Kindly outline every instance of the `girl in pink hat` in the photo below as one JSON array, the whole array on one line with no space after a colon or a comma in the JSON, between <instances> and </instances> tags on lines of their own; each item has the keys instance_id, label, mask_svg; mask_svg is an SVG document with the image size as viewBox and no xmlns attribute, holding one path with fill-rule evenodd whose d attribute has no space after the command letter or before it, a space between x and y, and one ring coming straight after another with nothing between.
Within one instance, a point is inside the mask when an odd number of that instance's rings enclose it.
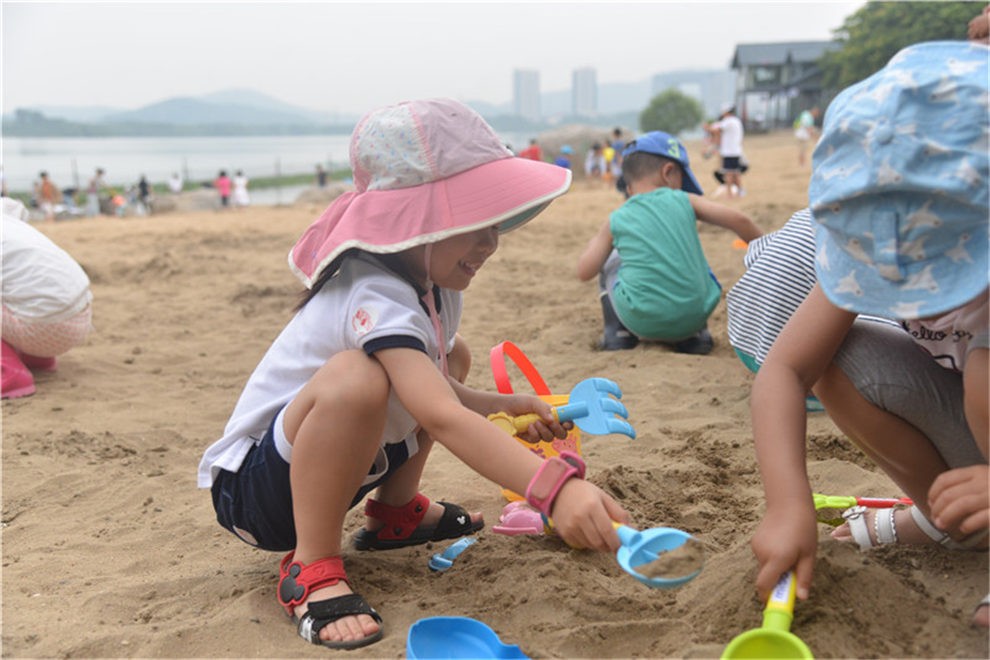
<instances>
[{"instance_id":1,"label":"girl in pink hat","mask_svg":"<svg viewBox=\"0 0 990 660\"><path fill-rule=\"evenodd\" d=\"M350 587L342 560L344 514L377 488L365 505L366 525L353 539L356 550L385 550L472 534L484 526L481 517L451 503L432 502L418 491L430 447L437 441L487 479L526 495L530 503L550 516L563 539L574 546L612 552L620 546L611 521L627 521L627 513L606 493L583 479L584 465L576 455L542 460L485 419L490 412L537 413L543 420L527 430L532 441L567 435L546 404L535 396L489 394L464 386L471 355L457 332L462 306L462 292L498 246L499 235L530 220L570 186L570 171L550 164L513 157L481 117L457 101L438 99L402 103L371 112L356 126L349 149L357 191L340 196L308 229L289 254L289 265L309 289L302 303L249 379L221 439L208 448L199 466L199 487L211 488L219 522L242 540L261 549L289 552L281 561L278 599L307 641L335 648L356 648L382 638L381 616Z\"/></svg>"}]
</instances>

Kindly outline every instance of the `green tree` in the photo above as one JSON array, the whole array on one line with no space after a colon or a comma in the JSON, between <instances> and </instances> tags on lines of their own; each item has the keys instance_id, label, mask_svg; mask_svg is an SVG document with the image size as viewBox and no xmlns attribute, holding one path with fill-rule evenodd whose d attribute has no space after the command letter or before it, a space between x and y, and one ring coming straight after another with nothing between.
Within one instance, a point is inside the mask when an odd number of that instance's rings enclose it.
<instances>
[{"instance_id":1,"label":"green tree","mask_svg":"<svg viewBox=\"0 0 990 660\"><path fill-rule=\"evenodd\" d=\"M820 62L823 73L823 82L826 89L840 90L868 77L883 67L896 52L909 45L925 41L966 39L967 23L982 10L982 3L966 2L869 2L845 19L841 27L833 31L834 39L841 43L841 49L827 53Z\"/></svg>"},{"instance_id":2,"label":"green tree","mask_svg":"<svg viewBox=\"0 0 990 660\"><path fill-rule=\"evenodd\" d=\"M644 132L660 130L676 136L683 131L697 126L703 119L703 108L697 100L675 89L669 89L654 97L646 108L639 115L639 127Z\"/></svg>"}]
</instances>

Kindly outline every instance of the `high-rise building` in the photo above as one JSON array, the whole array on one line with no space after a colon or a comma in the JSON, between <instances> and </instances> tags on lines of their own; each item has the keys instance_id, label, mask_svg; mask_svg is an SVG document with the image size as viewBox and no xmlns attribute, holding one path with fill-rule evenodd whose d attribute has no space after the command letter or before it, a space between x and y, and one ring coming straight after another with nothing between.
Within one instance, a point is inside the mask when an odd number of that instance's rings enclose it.
<instances>
[{"instance_id":1,"label":"high-rise building","mask_svg":"<svg viewBox=\"0 0 990 660\"><path fill-rule=\"evenodd\" d=\"M515 69L513 76L513 101L515 114L529 120L538 121L541 117L539 71Z\"/></svg>"},{"instance_id":2,"label":"high-rise building","mask_svg":"<svg viewBox=\"0 0 990 660\"><path fill-rule=\"evenodd\" d=\"M585 116L589 117L597 115L598 107L596 70L592 67L584 67L572 71L572 113L576 116Z\"/></svg>"}]
</instances>

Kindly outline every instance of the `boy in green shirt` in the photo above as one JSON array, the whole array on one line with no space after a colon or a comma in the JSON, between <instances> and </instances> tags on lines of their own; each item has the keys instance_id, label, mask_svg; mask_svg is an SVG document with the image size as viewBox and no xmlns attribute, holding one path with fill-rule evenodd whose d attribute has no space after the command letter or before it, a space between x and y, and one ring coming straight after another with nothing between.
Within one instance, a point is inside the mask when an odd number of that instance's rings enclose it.
<instances>
[{"instance_id":1,"label":"boy in green shirt","mask_svg":"<svg viewBox=\"0 0 990 660\"><path fill-rule=\"evenodd\" d=\"M577 276L586 281L599 276L605 329L601 349L620 350L634 347L641 339L671 344L676 352L703 354L710 353L713 343L706 326L708 318L721 297L721 287L712 273L701 246L696 225L698 220L729 229L747 243L763 233L748 216L736 210L704 199L698 182L690 168L686 150L677 139L661 131L653 131L634 140L622 151L623 173L629 197L610 217L590 241L578 261Z\"/></svg>"}]
</instances>

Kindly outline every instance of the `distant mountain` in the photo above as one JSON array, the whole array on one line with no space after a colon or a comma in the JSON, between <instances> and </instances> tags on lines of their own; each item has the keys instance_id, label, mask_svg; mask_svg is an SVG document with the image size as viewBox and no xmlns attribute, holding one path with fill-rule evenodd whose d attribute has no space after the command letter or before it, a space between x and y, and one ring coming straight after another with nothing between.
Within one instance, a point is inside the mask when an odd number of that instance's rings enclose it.
<instances>
[{"instance_id":1,"label":"distant mountain","mask_svg":"<svg viewBox=\"0 0 990 660\"><path fill-rule=\"evenodd\" d=\"M322 112L298 107L254 90L244 89L230 89L195 97L200 100L212 103L251 107L257 109L304 117L314 123L335 123L348 120L348 118L338 119L339 115L335 113ZM354 116L349 118L356 122L359 117Z\"/></svg>"},{"instance_id":2,"label":"distant mountain","mask_svg":"<svg viewBox=\"0 0 990 660\"><path fill-rule=\"evenodd\" d=\"M225 102L215 102L189 97L178 97L169 99L133 110L109 115L102 120L109 123L162 123L180 125L213 124L264 125L288 125L317 123L304 111L271 109L245 104Z\"/></svg>"},{"instance_id":3,"label":"distant mountain","mask_svg":"<svg viewBox=\"0 0 990 660\"><path fill-rule=\"evenodd\" d=\"M47 117L55 119L60 119L72 122L98 122L103 120L106 116L124 111L120 108L101 106L38 106L27 109L36 111L41 113Z\"/></svg>"},{"instance_id":4,"label":"distant mountain","mask_svg":"<svg viewBox=\"0 0 990 660\"><path fill-rule=\"evenodd\" d=\"M360 115L331 112L321 112L296 106L251 89L229 89L193 97L173 97L132 110L91 106L49 106L18 109L12 114L3 116L3 132L10 136L89 136L281 134L312 134L326 132L350 132ZM481 101L466 102L500 130L530 131L573 119L570 89L543 93L541 99L543 121L533 122L514 115L512 102L496 103ZM599 85L597 122L625 122L625 118L639 113L649 102L650 81L628 83L604 83Z\"/></svg>"},{"instance_id":5,"label":"distant mountain","mask_svg":"<svg viewBox=\"0 0 990 660\"><path fill-rule=\"evenodd\" d=\"M466 104L484 117L488 118L500 115L507 115L512 113L512 103L495 104L483 101L465 101Z\"/></svg>"}]
</instances>

